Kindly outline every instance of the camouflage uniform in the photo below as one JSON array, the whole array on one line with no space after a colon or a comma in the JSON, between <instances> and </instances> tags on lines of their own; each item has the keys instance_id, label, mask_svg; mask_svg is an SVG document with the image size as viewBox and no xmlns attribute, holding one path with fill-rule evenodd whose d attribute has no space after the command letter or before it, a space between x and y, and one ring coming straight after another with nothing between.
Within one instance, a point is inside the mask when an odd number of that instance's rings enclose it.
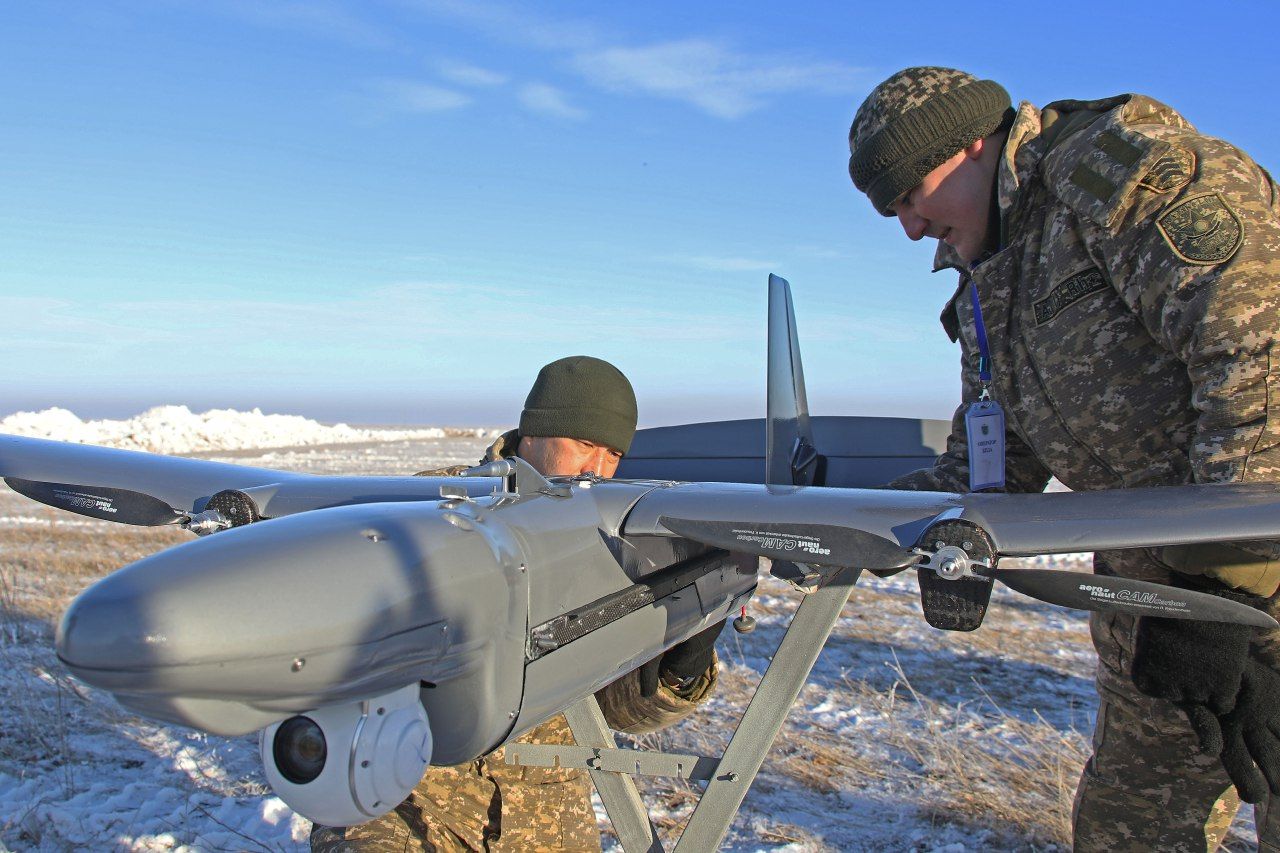
<instances>
[{"instance_id":1,"label":"camouflage uniform","mask_svg":"<svg viewBox=\"0 0 1280 853\"><path fill-rule=\"evenodd\" d=\"M435 851L493 851L497 853L543 850L598 851L602 848L592 803L589 775L583 770L505 765L503 748L467 764L447 767L431 765L414 791L390 813L370 822L349 828L313 827L310 849L319 853L377 853L412 850ZM716 680L717 663L714 659L709 669L688 687L677 692L661 682L653 697L641 697L638 669L598 691L596 697L611 728L636 735L655 731L684 719L712 694ZM520 743L574 744L566 718L558 714L516 739ZM500 436L488 449L482 463L515 455L520 436L514 429ZM466 465L421 473L436 476L457 475Z\"/></svg>"},{"instance_id":2,"label":"camouflage uniform","mask_svg":"<svg viewBox=\"0 0 1280 853\"><path fill-rule=\"evenodd\" d=\"M979 394L977 338L967 282L975 282L990 343L994 396L1007 417L1007 490L1039 491L1053 474L1074 490L1280 479L1280 368L1280 216L1276 185L1265 171L1231 144L1199 134L1175 111L1145 96L1127 95L1098 101L1060 101L1041 110L1021 104L996 169L1001 250L967 270L950 247L940 243L934 269L959 269L961 284L942 315L943 326L962 347L962 396L947 449L934 468L907 474L895 487L963 491L968 488L964 411ZM1201 755L1185 717L1169 703L1139 694L1130 678L1135 619L1119 614L1093 614L1091 632L1100 657L1097 681L1101 702L1092 757L1083 774L1074 812L1077 849L1203 850L1214 847L1239 802L1216 758ZM1171 571L1208 576L1228 586L1267 597L1276 593L1280 570L1268 545L1243 550L1226 546L1098 553L1095 572L1167 581ZM1275 849L1280 827L1259 819L1262 849ZM1275 667L1280 653L1256 652Z\"/></svg>"}]
</instances>

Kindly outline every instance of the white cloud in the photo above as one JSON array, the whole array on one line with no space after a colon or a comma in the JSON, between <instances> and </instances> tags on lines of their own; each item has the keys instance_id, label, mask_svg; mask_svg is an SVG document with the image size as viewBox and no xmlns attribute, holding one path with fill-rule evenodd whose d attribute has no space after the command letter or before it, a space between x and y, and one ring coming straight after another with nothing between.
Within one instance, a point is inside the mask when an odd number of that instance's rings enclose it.
<instances>
[{"instance_id":1,"label":"white cloud","mask_svg":"<svg viewBox=\"0 0 1280 853\"><path fill-rule=\"evenodd\" d=\"M852 91L860 75L857 69L838 63L818 63L788 60L784 58L747 56L721 43L705 39L686 39L636 47L616 47L577 53L570 62L591 84L614 92L648 94L687 102L713 116L728 119L738 118L764 106L770 96L809 91L832 93Z\"/></svg>"},{"instance_id":2,"label":"white cloud","mask_svg":"<svg viewBox=\"0 0 1280 853\"><path fill-rule=\"evenodd\" d=\"M384 79L374 83L388 105L396 109L411 112L438 112L451 110L463 107L471 102L471 98L467 95L452 89L429 83L407 80Z\"/></svg>"},{"instance_id":3,"label":"white cloud","mask_svg":"<svg viewBox=\"0 0 1280 853\"><path fill-rule=\"evenodd\" d=\"M561 90L547 84L536 83L523 86L518 93L519 102L530 112L560 118L579 120L585 118L587 113L583 110L570 104Z\"/></svg>"},{"instance_id":4,"label":"white cloud","mask_svg":"<svg viewBox=\"0 0 1280 853\"><path fill-rule=\"evenodd\" d=\"M476 0L410 0L410 5L427 14L452 19L471 29L503 41L549 51L577 50L601 45L610 40L596 24L582 20L561 19L556 20L537 14L532 6L520 6Z\"/></svg>"},{"instance_id":5,"label":"white cloud","mask_svg":"<svg viewBox=\"0 0 1280 853\"><path fill-rule=\"evenodd\" d=\"M464 86L490 88L505 84L508 80L507 76L494 71L467 63L445 60L438 65L441 76L453 83Z\"/></svg>"},{"instance_id":6,"label":"white cloud","mask_svg":"<svg viewBox=\"0 0 1280 853\"><path fill-rule=\"evenodd\" d=\"M550 54L560 59L590 85L613 92L671 99L687 103L716 118L735 119L764 107L775 97L797 93L856 94L867 83L865 70L839 62L816 61L808 58L742 50L722 40L694 37L648 44L633 44L623 36L589 20L540 15L533 6L475 0L407 0L425 14L449 19L493 39Z\"/></svg>"},{"instance_id":7,"label":"white cloud","mask_svg":"<svg viewBox=\"0 0 1280 853\"><path fill-rule=\"evenodd\" d=\"M681 261L699 269L716 272L748 272L771 271L778 268L778 264L772 261L741 257L705 256L692 256L681 259Z\"/></svg>"}]
</instances>

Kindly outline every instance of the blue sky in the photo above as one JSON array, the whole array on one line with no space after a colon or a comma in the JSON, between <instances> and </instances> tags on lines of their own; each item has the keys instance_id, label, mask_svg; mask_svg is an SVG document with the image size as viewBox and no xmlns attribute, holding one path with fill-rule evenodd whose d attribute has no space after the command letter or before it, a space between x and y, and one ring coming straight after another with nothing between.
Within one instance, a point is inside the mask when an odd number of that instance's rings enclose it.
<instances>
[{"instance_id":1,"label":"blue sky","mask_svg":"<svg viewBox=\"0 0 1280 853\"><path fill-rule=\"evenodd\" d=\"M514 419L538 365L583 352L612 360L634 380L645 425L763 413L765 280L774 271L792 281L813 413L948 417L958 395L957 354L935 320L954 278L928 273L932 241L913 244L854 191L845 173L847 124L873 84L908 64L949 64L1001 81L1016 98L1038 102L1140 91L1172 104L1204 131L1234 141L1267 167L1280 168L1275 2L1242 2L1219 8L1197 3L965 4L945 3L504 3L421 0L286 2L162 1L9 4L0 37L0 413L59 405L85 416L123 416L160 403L261 408L349 422L504 424Z\"/></svg>"}]
</instances>

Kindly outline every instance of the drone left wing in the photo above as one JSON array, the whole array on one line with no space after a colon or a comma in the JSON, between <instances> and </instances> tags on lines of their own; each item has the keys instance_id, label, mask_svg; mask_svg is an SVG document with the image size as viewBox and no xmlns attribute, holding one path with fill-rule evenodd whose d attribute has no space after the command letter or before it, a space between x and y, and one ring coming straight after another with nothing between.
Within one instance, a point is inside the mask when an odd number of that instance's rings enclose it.
<instances>
[{"instance_id":1,"label":"drone left wing","mask_svg":"<svg viewBox=\"0 0 1280 853\"><path fill-rule=\"evenodd\" d=\"M290 472L66 442L5 435L0 437L0 475L7 479L69 486L75 484L113 488L145 494L177 510L194 511L201 501L224 489L245 489L310 476ZM42 498L18 487L17 490L37 500ZM62 507L74 511L72 506Z\"/></svg>"},{"instance_id":2,"label":"drone left wing","mask_svg":"<svg viewBox=\"0 0 1280 853\"><path fill-rule=\"evenodd\" d=\"M91 517L145 526L186 522L209 507L209 500L220 493L233 493L252 518L269 518L328 507L365 503L438 500L446 478L323 476L25 437L0 435L0 475L15 491L51 506ZM454 490L471 496L492 493L498 480L483 477L462 481L447 479Z\"/></svg>"}]
</instances>

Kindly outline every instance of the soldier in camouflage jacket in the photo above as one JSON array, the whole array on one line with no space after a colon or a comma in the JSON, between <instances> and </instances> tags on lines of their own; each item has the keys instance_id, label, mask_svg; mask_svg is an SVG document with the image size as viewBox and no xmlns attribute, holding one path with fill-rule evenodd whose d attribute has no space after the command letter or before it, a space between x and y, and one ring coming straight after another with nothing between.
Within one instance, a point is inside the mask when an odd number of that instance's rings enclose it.
<instances>
[{"instance_id":1,"label":"soldier in camouflage jacket","mask_svg":"<svg viewBox=\"0 0 1280 853\"><path fill-rule=\"evenodd\" d=\"M347 828L314 827L310 847L319 853L399 853L406 850L513 853L539 850L600 851L600 836L590 798L590 780L585 770L507 765L501 748L468 764L447 767L431 766L413 792L395 810L369 823ZM526 403L519 430L507 431L494 441L479 464L519 455L548 475L578 474L581 467L610 477L618 459L629 446L636 421L634 396L625 377L607 362L578 355L544 366ZM611 728L633 734L653 732L684 719L713 693L718 665L713 646L723 622L677 646L657 660L618 679L595 694ZM561 713L517 738L521 743L574 744L566 718ZM537 453L520 454L523 437L546 437L572 445L574 471L565 472L566 458L549 459ZM695 672L672 671L668 659L694 661ZM421 472L422 476L455 476L467 465Z\"/></svg>"},{"instance_id":2,"label":"soldier in camouflage jacket","mask_svg":"<svg viewBox=\"0 0 1280 853\"><path fill-rule=\"evenodd\" d=\"M973 285L989 344L992 397L1003 407L1007 423L1005 490L1039 492L1053 475L1075 490L1280 479L1280 314L1280 198L1271 177L1238 148L1199 133L1171 108L1140 95L1012 108L1002 87L949 68L911 68L886 79L863 103L850 132L850 174L884 216L897 215L909 238L939 238L935 270L956 269L961 280L941 319L949 336L961 344L962 396L946 451L933 467L902 476L892 487L954 491L970 489L965 412L981 393ZM1092 614L1091 631L1100 658L1095 746L1077 794L1074 826L1077 849L1213 850L1239 804L1217 753L1205 752L1183 713L1139 675L1150 696L1135 687L1134 655L1143 620L1115 614ZM1096 554L1094 571L1237 593L1273 610L1280 570L1272 544L1205 546ZM1280 661L1280 636L1255 636L1249 659L1269 680ZM1279 850L1280 828L1263 784L1258 821L1261 848ZM1218 636L1211 632L1184 642L1212 645Z\"/></svg>"}]
</instances>

